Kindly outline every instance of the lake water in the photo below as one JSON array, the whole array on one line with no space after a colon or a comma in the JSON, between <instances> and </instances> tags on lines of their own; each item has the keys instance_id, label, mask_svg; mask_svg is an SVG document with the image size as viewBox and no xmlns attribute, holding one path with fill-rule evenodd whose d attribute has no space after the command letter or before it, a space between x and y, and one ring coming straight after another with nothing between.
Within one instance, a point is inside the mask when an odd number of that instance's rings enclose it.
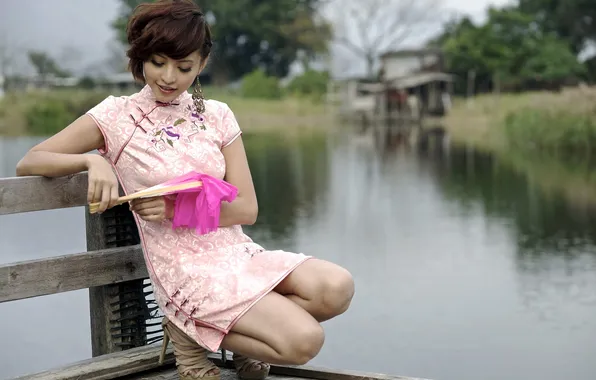
<instances>
[{"instance_id":1,"label":"lake water","mask_svg":"<svg viewBox=\"0 0 596 380\"><path fill-rule=\"evenodd\" d=\"M424 150L391 144L380 150L368 137L345 134L328 138L315 135L288 139L263 135L245 137L260 208L259 222L245 230L265 247L304 252L341 264L353 272L357 290L351 309L344 315L326 323L327 343L312 365L444 380L562 379L587 380L596 378L596 224L596 214L553 192L544 192L529 173L518 172L488 155L445 144ZM0 333L4 343L0 351L0 377L5 378L62 365L91 357L87 290L0 304ZM0 264L85 251L84 209L77 208L0 217ZM36 140L28 139L0 139L0 176L13 176L15 163Z\"/></svg>"}]
</instances>

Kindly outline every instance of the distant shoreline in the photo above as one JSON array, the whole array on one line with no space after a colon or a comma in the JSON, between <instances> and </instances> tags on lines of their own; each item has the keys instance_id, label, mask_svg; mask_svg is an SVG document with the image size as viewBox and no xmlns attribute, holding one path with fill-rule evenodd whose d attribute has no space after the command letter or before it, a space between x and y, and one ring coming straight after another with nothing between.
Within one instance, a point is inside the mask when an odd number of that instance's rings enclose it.
<instances>
[{"instance_id":1,"label":"distant shoreline","mask_svg":"<svg viewBox=\"0 0 596 380\"><path fill-rule=\"evenodd\" d=\"M79 90L59 90L55 91L15 94L8 94L0 100L0 136L14 137L19 136L47 136L57 132L105 98L110 93L105 91ZM247 98L215 89L204 89L205 96L227 103L233 111L243 131L249 132L272 131L278 130L283 131L317 129L326 129L334 125L334 110L320 102L316 102L310 99L288 96L278 99L265 99Z\"/></svg>"}]
</instances>

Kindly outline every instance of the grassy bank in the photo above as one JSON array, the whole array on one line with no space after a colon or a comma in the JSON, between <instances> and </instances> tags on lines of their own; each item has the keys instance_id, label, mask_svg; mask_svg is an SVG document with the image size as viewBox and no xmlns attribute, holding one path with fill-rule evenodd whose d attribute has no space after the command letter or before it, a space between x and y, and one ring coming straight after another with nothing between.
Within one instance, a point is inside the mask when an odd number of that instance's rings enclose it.
<instances>
[{"instance_id":1,"label":"grassy bank","mask_svg":"<svg viewBox=\"0 0 596 380\"><path fill-rule=\"evenodd\" d=\"M576 149L585 153L596 149L596 87L564 89L561 93L533 92L521 94L489 95L477 96L471 102L461 99L455 100L454 107L444 122L455 141L468 142L483 148L494 150L524 149L551 153L566 153Z\"/></svg>"},{"instance_id":2,"label":"grassy bank","mask_svg":"<svg viewBox=\"0 0 596 380\"><path fill-rule=\"evenodd\" d=\"M579 207L596 208L596 164L593 150L596 149L596 88L573 88L557 93L537 92L521 94L491 95L478 96L471 102L457 99L449 116L443 120L453 141L458 144L469 144L479 149L496 154L503 163L524 174L545 191L563 194L571 203Z\"/></svg>"},{"instance_id":3,"label":"grassy bank","mask_svg":"<svg viewBox=\"0 0 596 380\"><path fill-rule=\"evenodd\" d=\"M35 135L49 135L58 131L105 98L110 93L98 91L76 90L55 90L47 92L38 92L15 94L7 94L0 102L0 135L12 136ZM296 130L314 128L326 128L332 126L333 114L324 104L307 99L288 96L279 99L269 100L245 98L225 90L214 88L204 88L205 97L216 99L228 103L234 112L243 130L250 132L277 129Z\"/></svg>"}]
</instances>

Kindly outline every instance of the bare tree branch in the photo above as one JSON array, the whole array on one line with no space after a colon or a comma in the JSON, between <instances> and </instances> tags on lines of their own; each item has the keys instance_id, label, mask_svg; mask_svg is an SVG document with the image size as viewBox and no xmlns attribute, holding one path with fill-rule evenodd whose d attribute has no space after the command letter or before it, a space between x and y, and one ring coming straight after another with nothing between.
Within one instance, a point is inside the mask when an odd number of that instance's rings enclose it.
<instances>
[{"instance_id":1,"label":"bare tree branch","mask_svg":"<svg viewBox=\"0 0 596 380\"><path fill-rule=\"evenodd\" d=\"M328 4L327 12L334 25L334 38L336 43L347 48L366 63L367 75L373 76L374 65L380 54L390 49L396 49L410 37L414 35L420 35L442 20L442 8L443 0L337 0Z\"/></svg>"}]
</instances>

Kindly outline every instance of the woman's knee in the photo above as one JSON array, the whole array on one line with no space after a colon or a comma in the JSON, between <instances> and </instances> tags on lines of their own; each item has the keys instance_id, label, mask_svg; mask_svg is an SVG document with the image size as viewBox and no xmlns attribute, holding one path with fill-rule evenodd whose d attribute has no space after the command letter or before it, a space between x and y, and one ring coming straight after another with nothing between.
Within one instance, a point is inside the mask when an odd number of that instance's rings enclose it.
<instances>
[{"instance_id":1,"label":"woman's knee","mask_svg":"<svg viewBox=\"0 0 596 380\"><path fill-rule=\"evenodd\" d=\"M343 268L338 268L331 276L327 277L324 281L322 292L321 291L323 306L328 314L337 315L341 314L347 310L355 293L355 286L353 278L350 272Z\"/></svg>"},{"instance_id":2,"label":"woman's knee","mask_svg":"<svg viewBox=\"0 0 596 380\"><path fill-rule=\"evenodd\" d=\"M317 323L310 323L301 326L288 333L288 335L283 338L285 343L281 353L284 359L284 361L291 365L301 365L305 364L315 357L320 351L324 343L325 337L324 331L321 325Z\"/></svg>"}]
</instances>

